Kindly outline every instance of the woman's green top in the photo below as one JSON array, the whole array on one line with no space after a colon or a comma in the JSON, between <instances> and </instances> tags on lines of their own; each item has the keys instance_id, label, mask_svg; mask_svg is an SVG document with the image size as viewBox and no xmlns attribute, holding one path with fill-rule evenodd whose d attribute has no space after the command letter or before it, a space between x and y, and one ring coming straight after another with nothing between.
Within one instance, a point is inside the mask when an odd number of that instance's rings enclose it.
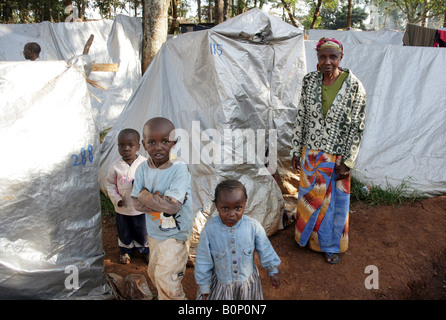
<instances>
[{"instance_id":1,"label":"woman's green top","mask_svg":"<svg viewBox=\"0 0 446 320\"><path fill-rule=\"evenodd\" d=\"M341 73L332 85L328 86L322 85L322 104L324 117L325 117L342 85L349 74L341 71Z\"/></svg>"}]
</instances>

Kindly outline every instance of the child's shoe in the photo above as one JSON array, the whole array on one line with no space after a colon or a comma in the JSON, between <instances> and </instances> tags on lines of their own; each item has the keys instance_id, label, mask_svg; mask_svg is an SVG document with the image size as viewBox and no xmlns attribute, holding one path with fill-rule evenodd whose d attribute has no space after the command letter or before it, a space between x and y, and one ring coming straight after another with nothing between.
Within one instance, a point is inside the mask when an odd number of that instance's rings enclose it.
<instances>
[{"instance_id":1,"label":"child's shoe","mask_svg":"<svg viewBox=\"0 0 446 320\"><path fill-rule=\"evenodd\" d=\"M125 264L129 264L130 262L130 257L128 253L122 253L120 256L120 263Z\"/></svg>"}]
</instances>

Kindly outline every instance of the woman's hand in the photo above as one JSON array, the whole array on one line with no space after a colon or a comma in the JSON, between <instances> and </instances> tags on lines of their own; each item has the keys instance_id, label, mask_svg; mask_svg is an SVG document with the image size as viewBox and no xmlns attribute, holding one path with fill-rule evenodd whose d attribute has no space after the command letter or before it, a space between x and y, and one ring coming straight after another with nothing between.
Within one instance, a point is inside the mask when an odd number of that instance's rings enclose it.
<instances>
[{"instance_id":1,"label":"woman's hand","mask_svg":"<svg viewBox=\"0 0 446 320\"><path fill-rule=\"evenodd\" d=\"M300 157L296 156L293 156L292 161L292 166L294 170L299 171L300 169Z\"/></svg>"},{"instance_id":2,"label":"woman's hand","mask_svg":"<svg viewBox=\"0 0 446 320\"><path fill-rule=\"evenodd\" d=\"M339 164L341 165L336 165L335 167L335 171L337 175L336 181L342 180L348 178L350 173L350 169L343 163Z\"/></svg>"}]
</instances>

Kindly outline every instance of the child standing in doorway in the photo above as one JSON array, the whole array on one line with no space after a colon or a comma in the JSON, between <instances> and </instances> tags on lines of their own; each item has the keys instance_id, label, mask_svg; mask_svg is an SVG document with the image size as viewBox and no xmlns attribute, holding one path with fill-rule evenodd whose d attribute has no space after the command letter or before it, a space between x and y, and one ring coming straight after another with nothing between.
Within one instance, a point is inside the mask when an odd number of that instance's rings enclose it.
<instances>
[{"instance_id":1,"label":"child standing in doorway","mask_svg":"<svg viewBox=\"0 0 446 320\"><path fill-rule=\"evenodd\" d=\"M190 189L191 177L186 163L180 158L171 158L170 153L176 142L170 135L175 128L171 121L165 118L157 117L146 122L143 129L143 146L150 156L147 161L141 164L135 174L135 179L132 194L134 205L137 209L146 212L146 221L149 238L150 256L149 260L148 273L152 282L157 288L159 300L182 300L186 298L181 282L184 275L188 258L188 249L187 242L192 232L193 220L193 215L190 196Z\"/></svg>"},{"instance_id":2,"label":"child standing in doorway","mask_svg":"<svg viewBox=\"0 0 446 320\"><path fill-rule=\"evenodd\" d=\"M120 262L124 264L130 263L130 254L136 250L140 251L147 264L149 257L149 250L147 236L146 222L144 213L135 209L130 195L132 190L132 185L137 167L148 159L136 153L140 148L140 135L138 131L129 128L121 131L118 136L118 151L121 157L113 162L109 169L108 173L105 180L105 187L108 195L115 208L116 216L116 224L118 235L118 244L121 252L120 257Z\"/></svg>"},{"instance_id":3,"label":"child standing in doorway","mask_svg":"<svg viewBox=\"0 0 446 320\"><path fill-rule=\"evenodd\" d=\"M254 262L254 252L256 251L259 257L261 265L268 271L273 287L278 288L280 284L277 268L281 262L266 235L265 231L258 221L244 214L247 198L246 188L239 181L233 180L227 180L220 183L216 188L214 202L218 211L218 215L207 222L201 233L196 253L195 276L199 289L197 298L205 300L259 300L263 299L262 287L257 267Z\"/></svg>"}]
</instances>

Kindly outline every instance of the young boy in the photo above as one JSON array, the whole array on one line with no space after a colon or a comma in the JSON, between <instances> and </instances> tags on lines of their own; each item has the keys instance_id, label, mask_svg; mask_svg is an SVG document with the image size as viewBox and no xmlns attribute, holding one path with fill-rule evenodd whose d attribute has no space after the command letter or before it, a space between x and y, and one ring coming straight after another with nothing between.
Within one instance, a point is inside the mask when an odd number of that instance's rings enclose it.
<instances>
[{"instance_id":1,"label":"young boy","mask_svg":"<svg viewBox=\"0 0 446 320\"><path fill-rule=\"evenodd\" d=\"M157 117L146 122L143 129L143 146L150 156L148 160L139 166L135 174L135 179L132 194L135 208L142 211L147 212L146 221L149 238L150 256L148 270L149 277L158 290L158 300L177 300L186 299L181 283L186 267L188 252L186 243L192 233L193 217L190 195L190 187L191 177L185 162L178 158L170 159L170 151L177 142L170 139L171 132L175 129L171 121L165 118Z\"/></svg>"},{"instance_id":2,"label":"young boy","mask_svg":"<svg viewBox=\"0 0 446 320\"><path fill-rule=\"evenodd\" d=\"M122 158L115 160L110 167L105 180L105 185L107 193L114 206L116 214L116 223L118 235L118 243L121 253L120 258L120 262L124 264L130 263L130 253L137 249L143 254L144 259L148 264L149 255L149 251L145 216L143 212L138 211L134 208L132 199L130 195L132 190L132 184L136 170L139 165L148 159L136 154L140 147L140 134L135 129L123 129L118 136L118 151Z\"/></svg>"}]
</instances>

